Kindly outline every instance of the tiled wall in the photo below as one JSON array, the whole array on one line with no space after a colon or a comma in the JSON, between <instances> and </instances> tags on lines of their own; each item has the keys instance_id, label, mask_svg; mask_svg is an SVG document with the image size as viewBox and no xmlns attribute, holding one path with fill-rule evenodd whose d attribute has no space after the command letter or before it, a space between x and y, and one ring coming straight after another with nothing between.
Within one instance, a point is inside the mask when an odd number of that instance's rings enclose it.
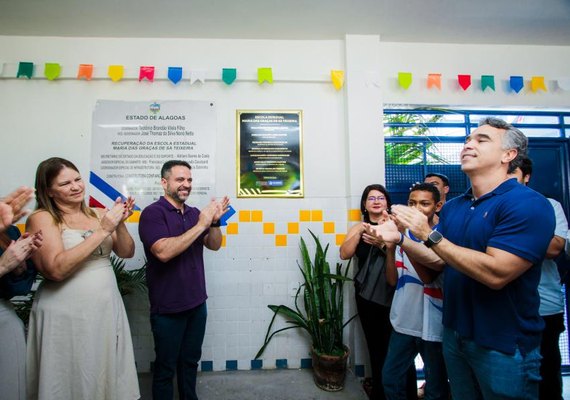
<instances>
[{"instance_id":1,"label":"tiled wall","mask_svg":"<svg viewBox=\"0 0 570 400\"><path fill-rule=\"evenodd\" d=\"M294 295L302 278L297 266L300 259L299 244L301 235L306 242L311 253L314 249L313 240L309 233L309 229L319 237L323 245L329 244L328 259L332 267L340 261L338 249L352 220L360 221L360 210L347 210L345 198L332 199L292 200L279 203L279 208L270 207L277 201L272 199L238 200L233 205L237 212L223 230L224 238L223 247L217 252L205 251L205 261L207 273L208 303L208 320L202 358L201 370L210 370L276 368L301 368L310 366L309 341L303 332L292 330L284 332L273 339L260 360L252 360L263 342L272 313L266 306L272 304L293 305ZM134 295L125 299L133 336L138 371L149 371L154 358L153 343L148 314L148 301L145 295ZM346 285L346 318L354 313L352 285ZM347 344L354 336L354 327L346 328L346 338ZM353 349L353 361L361 365L364 361L355 359L357 348ZM282 317L276 327L285 326Z\"/></svg>"}]
</instances>

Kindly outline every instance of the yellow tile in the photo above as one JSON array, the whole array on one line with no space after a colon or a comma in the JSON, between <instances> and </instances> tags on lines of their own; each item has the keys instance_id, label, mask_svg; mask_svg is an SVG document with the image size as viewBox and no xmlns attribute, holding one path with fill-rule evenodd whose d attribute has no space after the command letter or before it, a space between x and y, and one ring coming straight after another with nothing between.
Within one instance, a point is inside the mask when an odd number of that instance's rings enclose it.
<instances>
[{"instance_id":1,"label":"yellow tile","mask_svg":"<svg viewBox=\"0 0 570 400\"><path fill-rule=\"evenodd\" d=\"M348 217L349 221L354 221L352 222L361 221L362 217L360 209L350 209L348 212Z\"/></svg>"},{"instance_id":2,"label":"yellow tile","mask_svg":"<svg viewBox=\"0 0 570 400\"><path fill-rule=\"evenodd\" d=\"M299 232L299 223L295 222L291 223L288 223L288 234L298 234Z\"/></svg>"},{"instance_id":3,"label":"yellow tile","mask_svg":"<svg viewBox=\"0 0 570 400\"><path fill-rule=\"evenodd\" d=\"M271 222L272 223L263 223L263 233L266 234L274 234L275 232L275 224Z\"/></svg>"},{"instance_id":4,"label":"yellow tile","mask_svg":"<svg viewBox=\"0 0 570 400\"><path fill-rule=\"evenodd\" d=\"M333 222L324 222L323 225L323 230L325 234L331 234L335 232L335 223Z\"/></svg>"},{"instance_id":5,"label":"yellow tile","mask_svg":"<svg viewBox=\"0 0 570 400\"><path fill-rule=\"evenodd\" d=\"M228 235L233 234L238 234L238 223L228 223L227 227L226 232Z\"/></svg>"},{"instance_id":6,"label":"yellow tile","mask_svg":"<svg viewBox=\"0 0 570 400\"><path fill-rule=\"evenodd\" d=\"M222 235L222 242L221 247L226 247L227 238L226 235Z\"/></svg>"},{"instance_id":7,"label":"yellow tile","mask_svg":"<svg viewBox=\"0 0 570 400\"><path fill-rule=\"evenodd\" d=\"M251 222L262 222L263 218L263 212L260 210L254 210L252 211L251 212Z\"/></svg>"},{"instance_id":8,"label":"yellow tile","mask_svg":"<svg viewBox=\"0 0 570 400\"><path fill-rule=\"evenodd\" d=\"M346 234L337 234L336 237L336 241L335 241L337 246L340 246L343 242L346 236Z\"/></svg>"},{"instance_id":9,"label":"yellow tile","mask_svg":"<svg viewBox=\"0 0 570 400\"><path fill-rule=\"evenodd\" d=\"M276 235L275 238L275 245L278 246L287 246L287 235Z\"/></svg>"},{"instance_id":10,"label":"yellow tile","mask_svg":"<svg viewBox=\"0 0 570 400\"><path fill-rule=\"evenodd\" d=\"M310 210L300 210L299 215L299 220L302 222L310 222L311 218L310 217Z\"/></svg>"},{"instance_id":11,"label":"yellow tile","mask_svg":"<svg viewBox=\"0 0 570 400\"><path fill-rule=\"evenodd\" d=\"M126 222L131 223L138 223L140 219L140 217L141 211L133 211L133 214L128 218Z\"/></svg>"},{"instance_id":12,"label":"yellow tile","mask_svg":"<svg viewBox=\"0 0 570 400\"><path fill-rule=\"evenodd\" d=\"M312 210L311 213L311 221L315 222L319 222L323 220L323 215L322 210Z\"/></svg>"},{"instance_id":13,"label":"yellow tile","mask_svg":"<svg viewBox=\"0 0 570 400\"><path fill-rule=\"evenodd\" d=\"M239 222L250 222L251 220L251 212L248 210L240 210L239 213Z\"/></svg>"}]
</instances>

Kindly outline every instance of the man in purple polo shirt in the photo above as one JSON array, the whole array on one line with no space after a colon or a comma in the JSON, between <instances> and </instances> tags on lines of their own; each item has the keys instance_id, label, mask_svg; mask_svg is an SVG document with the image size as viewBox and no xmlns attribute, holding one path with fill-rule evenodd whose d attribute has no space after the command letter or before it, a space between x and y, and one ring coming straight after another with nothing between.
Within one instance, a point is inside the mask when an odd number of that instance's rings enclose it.
<instances>
[{"instance_id":1,"label":"man in purple polo shirt","mask_svg":"<svg viewBox=\"0 0 570 400\"><path fill-rule=\"evenodd\" d=\"M215 251L221 247L222 239L219 219L229 207L229 200L226 196L219 202L213 200L201 211L184 203L189 196L192 188L191 166L186 161L172 160L166 162L161 169L161 183L165 193L160 199L146 208L141 214L139 225L139 233L148 262L146 275L151 309L151 325L154 338L156 358L154 365L152 391L154 400L172 400L174 395L173 380L176 373L180 399L197 399L196 390L196 376L205 330L207 313L206 302L207 298L203 257L203 246Z\"/></svg>"}]
</instances>

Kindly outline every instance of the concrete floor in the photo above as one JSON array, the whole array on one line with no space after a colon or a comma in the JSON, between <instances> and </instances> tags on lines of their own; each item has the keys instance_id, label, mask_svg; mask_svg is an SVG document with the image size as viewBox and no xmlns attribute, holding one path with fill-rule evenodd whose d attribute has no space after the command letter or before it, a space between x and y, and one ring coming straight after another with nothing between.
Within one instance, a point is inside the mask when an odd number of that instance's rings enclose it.
<instances>
[{"instance_id":1,"label":"concrete floor","mask_svg":"<svg viewBox=\"0 0 570 400\"><path fill-rule=\"evenodd\" d=\"M362 389L360 380L349 372L346 379L344 391L331 393L320 390L313 382L311 369L294 370L227 371L199 373L197 387L200 400L222 400L226 399L239 400L287 400L291 399L300 400L366 400L367 396ZM151 400L151 377L149 373L139 374L139 381L141 393L141 400ZM564 400L570 400L570 376L564 376L563 380L564 390L563 396Z\"/></svg>"},{"instance_id":2,"label":"concrete floor","mask_svg":"<svg viewBox=\"0 0 570 400\"><path fill-rule=\"evenodd\" d=\"M290 399L301 400L341 400L366 400L367 396L363 390L360 381L349 371L346 378L345 387L342 391L332 393L321 390L313 383L312 370L308 369L290 370L281 369L279 370L231 371L198 373L197 389L200 400L222 400L226 399L239 400L286 400ZM152 379L150 374L139 374L139 381L141 393L141 400L152 400L151 385Z\"/></svg>"}]
</instances>

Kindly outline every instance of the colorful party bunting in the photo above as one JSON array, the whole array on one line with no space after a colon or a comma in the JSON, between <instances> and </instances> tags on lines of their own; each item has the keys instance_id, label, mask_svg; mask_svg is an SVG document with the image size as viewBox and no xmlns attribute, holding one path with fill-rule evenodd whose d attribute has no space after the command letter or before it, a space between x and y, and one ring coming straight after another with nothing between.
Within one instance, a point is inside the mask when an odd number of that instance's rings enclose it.
<instances>
[{"instance_id":1,"label":"colorful party bunting","mask_svg":"<svg viewBox=\"0 0 570 400\"><path fill-rule=\"evenodd\" d=\"M267 82L271 84L273 83L272 68L266 67L262 67L264 68L258 68L258 83L261 84L265 82Z\"/></svg>"},{"instance_id":2,"label":"colorful party bunting","mask_svg":"<svg viewBox=\"0 0 570 400\"><path fill-rule=\"evenodd\" d=\"M558 78L557 81L558 86L561 90L568 91L570 90L570 77L565 77L567 78Z\"/></svg>"},{"instance_id":3,"label":"colorful party bunting","mask_svg":"<svg viewBox=\"0 0 570 400\"><path fill-rule=\"evenodd\" d=\"M199 69L197 70L191 70L190 73L190 84L195 84L193 83L197 82L205 83L206 78L206 71L204 70Z\"/></svg>"},{"instance_id":4,"label":"colorful party bunting","mask_svg":"<svg viewBox=\"0 0 570 400\"><path fill-rule=\"evenodd\" d=\"M471 75L467 75L463 74L462 75L458 75L458 82L460 86L464 91L468 89L470 87L471 83Z\"/></svg>"},{"instance_id":5,"label":"colorful party bunting","mask_svg":"<svg viewBox=\"0 0 570 400\"><path fill-rule=\"evenodd\" d=\"M88 81L92 79L93 71L93 65L91 64L80 64L78 68L77 80L78 79L83 79L81 78L88 80Z\"/></svg>"},{"instance_id":6,"label":"colorful party bunting","mask_svg":"<svg viewBox=\"0 0 570 400\"><path fill-rule=\"evenodd\" d=\"M519 93L522 89L524 86L524 81L523 76L510 76L510 85L511 89L517 93Z\"/></svg>"},{"instance_id":7,"label":"colorful party bunting","mask_svg":"<svg viewBox=\"0 0 570 400\"><path fill-rule=\"evenodd\" d=\"M115 82L119 81L123 78L124 72L124 66L122 65L110 65L108 68L108 75L111 79L111 80Z\"/></svg>"},{"instance_id":8,"label":"colorful party bunting","mask_svg":"<svg viewBox=\"0 0 570 400\"><path fill-rule=\"evenodd\" d=\"M400 87L401 87L407 90L410 86L412 82L412 73L406 72L399 72L398 75L398 80Z\"/></svg>"},{"instance_id":9,"label":"colorful party bunting","mask_svg":"<svg viewBox=\"0 0 570 400\"><path fill-rule=\"evenodd\" d=\"M183 68L181 67L168 67L168 78L172 83L177 84L182 78Z\"/></svg>"},{"instance_id":10,"label":"colorful party bunting","mask_svg":"<svg viewBox=\"0 0 570 400\"><path fill-rule=\"evenodd\" d=\"M234 68L223 68L222 71L222 81L228 85L231 85L235 80L237 76L237 70Z\"/></svg>"},{"instance_id":11,"label":"colorful party bunting","mask_svg":"<svg viewBox=\"0 0 570 400\"><path fill-rule=\"evenodd\" d=\"M341 89L343 87L344 83L344 71L340 70L331 70L331 79L334 86L337 91Z\"/></svg>"},{"instance_id":12,"label":"colorful party bunting","mask_svg":"<svg viewBox=\"0 0 570 400\"><path fill-rule=\"evenodd\" d=\"M21 77L22 76L26 77L31 80L33 74L34 64L31 62L20 62L19 65L17 74L17 78Z\"/></svg>"},{"instance_id":13,"label":"colorful party bunting","mask_svg":"<svg viewBox=\"0 0 570 400\"><path fill-rule=\"evenodd\" d=\"M489 88L495 91L495 79L494 75L482 75L481 78L481 90L483 91L487 88Z\"/></svg>"},{"instance_id":14,"label":"colorful party bunting","mask_svg":"<svg viewBox=\"0 0 570 400\"><path fill-rule=\"evenodd\" d=\"M435 87L441 90L441 74L437 73L430 73L429 75L428 73L427 84L427 88L429 89L433 87Z\"/></svg>"},{"instance_id":15,"label":"colorful party bunting","mask_svg":"<svg viewBox=\"0 0 570 400\"><path fill-rule=\"evenodd\" d=\"M155 67L153 66L141 66L139 70L139 82L140 82L144 79L145 79L150 82L154 82Z\"/></svg>"},{"instance_id":16,"label":"colorful party bunting","mask_svg":"<svg viewBox=\"0 0 570 400\"><path fill-rule=\"evenodd\" d=\"M531 90L532 92L536 92L539 90L547 91L547 88L546 88L544 76L533 76L531 79Z\"/></svg>"},{"instance_id":17,"label":"colorful party bunting","mask_svg":"<svg viewBox=\"0 0 570 400\"><path fill-rule=\"evenodd\" d=\"M49 80L54 80L60 76L61 71L61 67L59 63L45 63L44 72L44 76Z\"/></svg>"}]
</instances>

